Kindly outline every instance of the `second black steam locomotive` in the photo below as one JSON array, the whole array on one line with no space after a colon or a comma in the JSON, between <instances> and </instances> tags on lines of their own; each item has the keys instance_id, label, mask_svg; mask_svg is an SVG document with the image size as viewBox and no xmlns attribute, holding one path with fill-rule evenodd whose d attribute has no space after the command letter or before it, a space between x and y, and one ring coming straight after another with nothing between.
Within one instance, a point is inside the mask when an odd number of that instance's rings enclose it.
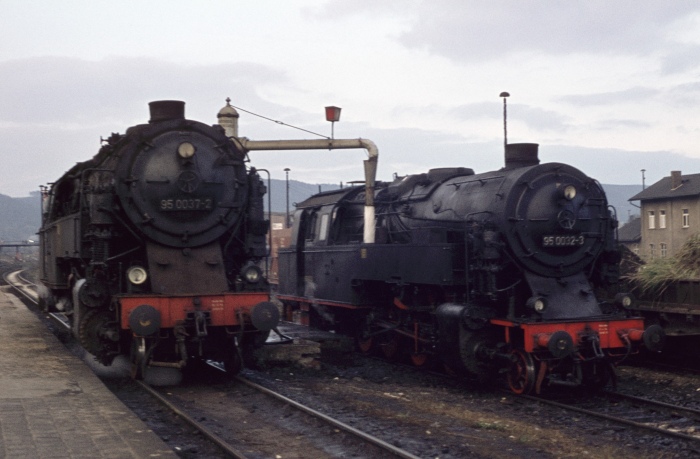
<instances>
[{"instance_id":1,"label":"second black steam locomotive","mask_svg":"<svg viewBox=\"0 0 700 459\"><path fill-rule=\"evenodd\" d=\"M125 134L112 134L93 159L78 164L45 189L41 232L41 281L46 287L40 295L44 309L67 324L84 348L108 366L118 354L130 354L134 377L142 376L149 366L187 368L193 360L214 360L223 362L227 372L236 373L241 367L242 350L262 344L279 317L278 309L269 301L269 287L258 262L267 255L266 239L269 223L264 217L263 200L266 189L255 168L247 167L247 153L231 140L237 133L224 130L238 115L229 104L219 112L219 124L213 126L184 118L184 101L152 101L150 122L128 128Z\"/></svg>"},{"instance_id":2,"label":"second black steam locomotive","mask_svg":"<svg viewBox=\"0 0 700 459\"><path fill-rule=\"evenodd\" d=\"M663 331L656 325L645 330L642 318L629 316L631 297L621 292L608 300L602 295L617 283L620 256L616 243L616 220L599 183L573 167L559 163L539 164L537 144L508 144L504 169L478 174L467 168L432 169L427 173L396 178L392 183L377 183L376 187L352 187L318 194L297 205L290 248L279 252L280 274L279 295L288 314L308 315L312 324L357 336L361 350L380 349L387 357L406 350L418 366L437 359L451 371L487 381L505 370L510 388L516 393L539 392L545 385L561 385L603 387L614 375L613 365L643 345L655 351L663 345Z\"/></svg>"}]
</instances>

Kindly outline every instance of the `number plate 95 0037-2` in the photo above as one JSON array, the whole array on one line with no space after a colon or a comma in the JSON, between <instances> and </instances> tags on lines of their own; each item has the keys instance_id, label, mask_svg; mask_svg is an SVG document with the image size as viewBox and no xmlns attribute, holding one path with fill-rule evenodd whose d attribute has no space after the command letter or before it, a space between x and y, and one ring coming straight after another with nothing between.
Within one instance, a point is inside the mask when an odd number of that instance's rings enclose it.
<instances>
[{"instance_id":1,"label":"number plate 95 0037-2","mask_svg":"<svg viewBox=\"0 0 700 459\"><path fill-rule=\"evenodd\" d=\"M543 236L542 243L543 247L563 247L580 246L584 244L585 240L584 235L566 235L564 236Z\"/></svg>"},{"instance_id":2,"label":"number plate 95 0037-2","mask_svg":"<svg viewBox=\"0 0 700 459\"><path fill-rule=\"evenodd\" d=\"M162 199L160 202L160 210L165 212L170 211L210 211L213 207L213 198L178 198L176 199Z\"/></svg>"}]
</instances>

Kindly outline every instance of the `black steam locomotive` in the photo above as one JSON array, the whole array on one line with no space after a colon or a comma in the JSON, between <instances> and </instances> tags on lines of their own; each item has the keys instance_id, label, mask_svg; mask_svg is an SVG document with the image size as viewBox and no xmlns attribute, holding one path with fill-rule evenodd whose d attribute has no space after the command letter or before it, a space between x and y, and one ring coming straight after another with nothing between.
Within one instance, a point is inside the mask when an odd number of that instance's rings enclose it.
<instances>
[{"instance_id":1,"label":"black steam locomotive","mask_svg":"<svg viewBox=\"0 0 700 459\"><path fill-rule=\"evenodd\" d=\"M613 365L643 345L655 351L663 344L663 331L657 326L644 330L643 319L627 314L632 298L622 293L607 300L601 295L617 282L620 255L616 243L616 220L609 209L604 191L596 181L566 163L539 164L536 144L509 144L506 149L506 165L501 170L478 174L467 168L434 169L424 174L406 176L372 187L352 187L318 194L297 205L290 247L279 252L280 275L279 294L288 316L301 315L317 326L356 336L362 351L378 350L390 358L405 350L417 366L438 359L448 370L486 381L505 371L511 389L517 393L538 392L547 384L602 387L615 375Z\"/></svg>"},{"instance_id":2,"label":"black steam locomotive","mask_svg":"<svg viewBox=\"0 0 700 459\"><path fill-rule=\"evenodd\" d=\"M112 134L93 159L76 165L43 192L41 239L41 279L46 288L41 294L42 308L68 325L83 347L108 366L118 354L130 354L134 377L141 377L148 366L184 367L194 359L223 361L227 372L237 373L241 366L241 351L261 344L277 322L280 313L269 300L269 286L258 263L267 254L266 239L269 223L264 217L263 200L266 189L255 168L246 168L247 157L221 125L237 114L228 104L219 114L219 125L211 126L184 118L184 101L150 102L151 118L148 123L130 127L124 135Z\"/></svg>"}]
</instances>

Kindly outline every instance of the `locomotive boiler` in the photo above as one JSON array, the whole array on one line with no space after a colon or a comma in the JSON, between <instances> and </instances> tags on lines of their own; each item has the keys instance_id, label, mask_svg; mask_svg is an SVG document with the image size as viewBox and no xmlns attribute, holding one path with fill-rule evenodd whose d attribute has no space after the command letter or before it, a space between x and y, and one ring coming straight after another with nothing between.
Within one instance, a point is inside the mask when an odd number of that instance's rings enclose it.
<instances>
[{"instance_id":1,"label":"locomotive boiler","mask_svg":"<svg viewBox=\"0 0 700 459\"><path fill-rule=\"evenodd\" d=\"M603 297L617 282L620 256L616 242L616 220L599 183L575 168L561 163L539 164L537 144L508 144L503 169L479 174L468 168L445 168L403 177L371 187L352 187L318 194L297 205L290 247L279 252L280 278L278 295L288 316L308 317L311 324L356 336L361 351L376 350L391 358L404 351L417 366L437 361L450 371L485 381L505 372L510 388L517 393L537 392L550 385L603 387L614 375L614 365L644 345L655 351L663 344L663 332L656 325L645 330L642 318L629 316L631 297L624 293Z\"/></svg>"},{"instance_id":2,"label":"locomotive boiler","mask_svg":"<svg viewBox=\"0 0 700 459\"><path fill-rule=\"evenodd\" d=\"M109 365L118 354L130 355L134 377L141 377L149 366L187 368L195 360L215 360L223 363L227 372L234 374L240 369L244 352L264 342L271 329L275 327L280 313L269 300L269 286L258 263L267 255L266 240L269 223L264 216L263 197L267 191L255 168L247 166L247 152L237 146L222 126L238 115L228 103L219 113L219 125L208 125L184 118L184 101L151 101L149 122L128 128L125 134L112 134L92 159L76 165L43 191L41 238L41 280L45 287L41 296L42 308L68 325L80 344L104 364Z\"/></svg>"}]
</instances>

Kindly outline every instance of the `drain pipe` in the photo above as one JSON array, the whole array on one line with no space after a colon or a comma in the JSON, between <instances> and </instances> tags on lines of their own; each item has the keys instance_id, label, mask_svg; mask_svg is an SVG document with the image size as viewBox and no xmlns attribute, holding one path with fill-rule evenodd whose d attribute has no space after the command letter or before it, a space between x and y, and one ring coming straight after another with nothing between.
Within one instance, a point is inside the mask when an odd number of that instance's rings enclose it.
<instances>
[{"instance_id":1,"label":"drain pipe","mask_svg":"<svg viewBox=\"0 0 700 459\"><path fill-rule=\"evenodd\" d=\"M353 149L362 148L367 150L369 158L364 160L365 186L364 229L364 243L371 244L375 242L375 224L374 191L378 158L378 148L371 140L359 138L360 139L306 140L253 141L243 137L230 136L231 140L244 152L255 151L300 150L316 150Z\"/></svg>"}]
</instances>

